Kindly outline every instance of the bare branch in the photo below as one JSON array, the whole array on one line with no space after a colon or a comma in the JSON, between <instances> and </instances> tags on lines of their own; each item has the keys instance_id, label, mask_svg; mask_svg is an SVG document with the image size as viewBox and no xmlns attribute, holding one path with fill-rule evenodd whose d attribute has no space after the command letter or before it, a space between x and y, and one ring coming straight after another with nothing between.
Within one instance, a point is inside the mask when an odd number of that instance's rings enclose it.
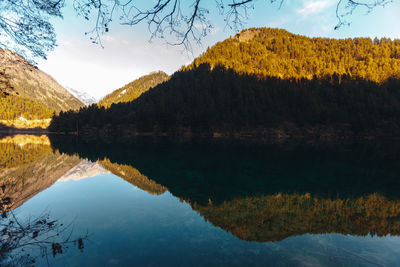
<instances>
[{"instance_id":1,"label":"bare branch","mask_svg":"<svg viewBox=\"0 0 400 267\"><path fill-rule=\"evenodd\" d=\"M16 51L27 57L39 57L46 58L46 53L51 50L56 46L56 36L52 24L48 21L50 17L62 17L61 9L64 5L64 0L2 0L0 3L0 47L7 48L11 48Z\"/></svg>"},{"instance_id":2,"label":"bare branch","mask_svg":"<svg viewBox=\"0 0 400 267\"><path fill-rule=\"evenodd\" d=\"M339 1L336 7L336 16L338 20L338 24L335 26L335 30L340 28L341 26L346 25L350 25L350 23L346 18L353 14L353 13L356 9L363 8L366 10L366 13L370 13L375 8L379 6L384 7L388 4L393 2L393 0L379 0L369 1L363 0L359 1L355 0L339 0Z\"/></svg>"},{"instance_id":3,"label":"bare branch","mask_svg":"<svg viewBox=\"0 0 400 267\"><path fill-rule=\"evenodd\" d=\"M48 250L52 252L53 257L58 254L62 254L65 249L70 245L76 245L78 249L82 251L83 247L83 241L88 239L88 234L72 239L73 223L66 225L61 224L56 220L51 220L49 214L45 213L34 219L29 218L23 221L12 212L4 212L0 221L0 265L9 266L22 266L31 265L36 262L39 257L44 258L49 266ZM64 239L63 237L65 232L70 232Z\"/></svg>"}]
</instances>

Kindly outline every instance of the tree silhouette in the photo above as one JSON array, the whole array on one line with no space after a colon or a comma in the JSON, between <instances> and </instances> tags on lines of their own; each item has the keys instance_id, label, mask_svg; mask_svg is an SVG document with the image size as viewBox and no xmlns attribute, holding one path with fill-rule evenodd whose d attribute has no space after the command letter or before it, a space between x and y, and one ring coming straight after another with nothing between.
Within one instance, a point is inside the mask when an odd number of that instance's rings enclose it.
<instances>
[{"instance_id":1,"label":"tree silhouette","mask_svg":"<svg viewBox=\"0 0 400 267\"><path fill-rule=\"evenodd\" d=\"M0 3L0 47L10 48L25 56L39 57L46 58L46 53L51 50L56 46L56 36L53 25L49 22L49 17L62 17L61 9L64 5L64 0L2 0Z\"/></svg>"},{"instance_id":2,"label":"tree silhouette","mask_svg":"<svg viewBox=\"0 0 400 267\"><path fill-rule=\"evenodd\" d=\"M116 17L122 25L134 26L143 23L147 23L151 38L158 38L163 39L170 45L182 45L187 49L191 48L191 42L199 43L214 27L210 15L211 5L205 0L192 0L188 1L178 0L164 0L150 1L120 0L71 0L77 14L88 20L93 18L95 22L92 29L87 32L93 43L101 44L101 35L109 31L110 24ZM0 5L0 46L13 49L25 55L24 50L29 52L33 57L46 57L46 53L54 48L56 44L56 37L53 26L49 21L49 17L62 17L61 8L65 5L65 0L1 0ZM215 6L219 11L219 15L224 16L227 26L239 31L248 17L248 10L261 3L254 0L215 0ZM364 7L369 12L378 6L384 6L394 0L339 0L336 9L336 14L338 21L335 29L350 23L346 19L354 10ZM263 0L267 2L282 4L284 0Z\"/></svg>"},{"instance_id":3,"label":"tree silhouette","mask_svg":"<svg viewBox=\"0 0 400 267\"><path fill-rule=\"evenodd\" d=\"M35 218L21 219L12 211L1 213L0 224L0 265L5 266L33 266L42 257L50 267L49 258L50 254L54 257L58 254L62 254L71 246L75 246L82 252L84 248L84 243L87 239L88 235L76 237L72 237L73 231L73 223L65 225L56 220L52 219L49 213L44 213ZM1 199L0 205L7 204L5 199Z\"/></svg>"}]
</instances>

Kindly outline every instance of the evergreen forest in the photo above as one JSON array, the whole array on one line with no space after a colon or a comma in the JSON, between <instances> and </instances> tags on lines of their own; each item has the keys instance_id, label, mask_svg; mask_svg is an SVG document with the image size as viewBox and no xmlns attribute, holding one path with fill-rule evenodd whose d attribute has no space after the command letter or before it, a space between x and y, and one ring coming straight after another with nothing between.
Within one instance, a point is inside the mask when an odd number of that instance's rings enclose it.
<instances>
[{"instance_id":1,"label":"evergreen forest","mask_svg":"<svg viewBox=\"0 0 400 267\"><path fill-rule=\"evenodd\" d=\"M27 98L16 95L11 94L7 95L0 92L0 120L13 120L17 119L21 117L28 120L41 119L47 119L52 117L53 112L48 109L44 107L40 104Z\"/></svg>"}]
</instances>

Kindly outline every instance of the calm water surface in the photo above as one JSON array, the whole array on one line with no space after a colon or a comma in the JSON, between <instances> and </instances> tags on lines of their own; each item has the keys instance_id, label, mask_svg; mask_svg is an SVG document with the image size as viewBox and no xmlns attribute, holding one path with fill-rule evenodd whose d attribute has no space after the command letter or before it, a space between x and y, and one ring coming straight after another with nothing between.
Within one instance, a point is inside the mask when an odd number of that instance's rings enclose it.
<instances>
[{"instance_id":1,"label":"calm water surface","mask_svg":"<svg viewBox=\"0 0 400 267\"><path fill-rule=\"evenodd\" d=\"M9 214L3 219L3 225L10 220L16 220L24 226L45 214L67 229L59 236L75 239L83 237L83 248L78 249L76 244L62 244L62 253L52 254L51 240L45 257L42 249L30 246L12 249L3 256L3 263L18 262L33 258L35 266L209 266L385 266L400 266L400 177L399 150L395 144L284 144L276 145L241 142L229 143L220 141L176 142L139 140L130 144L87 142L71 139L40 136L9 136L0 140L0 184L2 188L2 210Z\"/></svg>"}]
</instances>

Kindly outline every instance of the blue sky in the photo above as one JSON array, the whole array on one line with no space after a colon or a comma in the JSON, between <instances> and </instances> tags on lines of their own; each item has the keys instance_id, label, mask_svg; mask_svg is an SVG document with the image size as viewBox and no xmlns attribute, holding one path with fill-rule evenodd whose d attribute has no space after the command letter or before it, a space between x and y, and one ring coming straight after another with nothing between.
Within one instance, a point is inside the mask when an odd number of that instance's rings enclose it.
<instances>
[{"instance_id":1,"label":"blue sky","mask_svg":"<svg viewBox=\"0 0 400 267\"><path fill-rule=\"evenodd\" d=\"M204 52L206 48L235 34L234 30L229 29L224 22L224 17L217 14L214 0L203 0L210 11L210 15L214 28L210 34L202 40L202 45L193 45L192 54L180 47L167 45L161 40L154 40L149 43L150 35L145 24L132 27L119 25L116 21L111 25L110 32L102 37L104 48L92 43L84 33L91 29L93 21L84 21L81 17L77 17L71 6L64 7L64 19L53 20L57 32L58 44L54 51L50 52L47 60L38 60L38 67L48 73L64 86L88 93L96 98L100 98L118 88L143 75L156 70L161 70L171 74L183 65L190 63L197 56ZM254 9L249 9L248 18L243 28L256 27L273 27L282 28L294 33L314 37L346 38L351 37L387 37L393 39L400 39L400 1L396 0L384 8L378 7L368 14L362 9L357 10L348 19L352 25L342 27L338 30L334 30L337 20L335 14L337 0L285 0L279 9L279 3L271 4L269 0L256 0Z\"/></svg>"}]
</instances>

